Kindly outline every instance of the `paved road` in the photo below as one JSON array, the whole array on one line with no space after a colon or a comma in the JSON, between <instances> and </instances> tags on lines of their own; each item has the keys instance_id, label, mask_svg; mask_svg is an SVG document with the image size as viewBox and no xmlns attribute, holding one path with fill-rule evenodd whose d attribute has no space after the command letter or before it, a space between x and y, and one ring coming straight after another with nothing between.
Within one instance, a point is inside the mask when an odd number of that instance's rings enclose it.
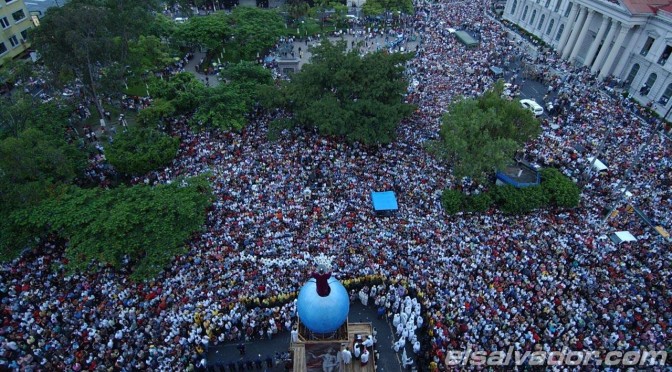
<instances>
[{"instance_id":1,"label":"paved road","mask_svg":"<svg viewBox=\"0 0 672 372\"><path fill-rule=\"evenodd\" d=\"M280 332L271 339L258 340L245 343L245 356L241 356L237 348L238 343L228 343L210 347L208 354L208 365L225 367L228 363L233 362L260 359L265 360L267 356L273 356L278 352L282 353L288 350L290 342L290 332ZM371 322L377 331L378 342L376 348L380 354L380 358L377 362L377 371L401 372L403 369L400 364L401 353L397 354L391 349L395 336L389 321L385 319L378 319L375 308L371 305L366 307L359 302L350 304L349 322ZM264 371L284 371L284 365L276 361L271 369L264 365ZM410 345L407 345L407 352L409 356L413 355Z\"/></svg>"}]
</instances>

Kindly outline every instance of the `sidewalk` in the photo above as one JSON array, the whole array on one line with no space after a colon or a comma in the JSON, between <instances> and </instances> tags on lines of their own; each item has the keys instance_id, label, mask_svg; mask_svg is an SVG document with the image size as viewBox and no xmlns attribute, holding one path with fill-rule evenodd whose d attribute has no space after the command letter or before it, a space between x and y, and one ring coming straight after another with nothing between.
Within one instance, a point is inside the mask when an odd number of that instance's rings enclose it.
<instances>
[{"instance_id":1,"label":"sidewalk","mask_svg":"<svg viewBox=\"0 0 672 372\"><path fill-rule=\"evenodd\" d=\"M193 73L199 81L200 80L203 84L209 84L210 87L214 87L220 84L220 82L215 74L209 75L204 74L196 70L196 66L200 64L202 59L206 58L206 53L198 51L193 53L194 56L185 67L185 71Z\"/></svg>"}]
</instances>

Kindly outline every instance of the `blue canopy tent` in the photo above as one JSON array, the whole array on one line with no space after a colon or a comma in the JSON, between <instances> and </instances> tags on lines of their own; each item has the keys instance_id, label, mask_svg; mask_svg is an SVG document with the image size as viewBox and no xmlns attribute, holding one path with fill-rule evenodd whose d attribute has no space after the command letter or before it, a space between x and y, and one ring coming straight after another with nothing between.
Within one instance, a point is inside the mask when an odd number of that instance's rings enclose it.
<instances>
[{"instance_id":1,"label":"blue canopy tent","mask_svg":"<svg viewBox=\"0 0 672 372\"><path fill-rule=\"evenodd\" d=\"M375 214L386 216L391 215L398 210L398 205L395 193L392 191L386 191L382 192L371 192L371 198Z\"/></svg>"}]
</instances>

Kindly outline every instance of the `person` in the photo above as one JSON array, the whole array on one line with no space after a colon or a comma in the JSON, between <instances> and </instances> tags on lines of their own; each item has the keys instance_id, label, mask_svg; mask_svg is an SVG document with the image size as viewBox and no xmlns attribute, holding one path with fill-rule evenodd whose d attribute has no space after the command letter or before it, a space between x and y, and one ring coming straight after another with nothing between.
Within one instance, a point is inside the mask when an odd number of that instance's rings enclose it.
<instances>
[{"instance_id":1,"label":"person","mask_svg":"<svg viewBox=\"0 0 672 372\"><path fill-rule=\"evenodd\" d=\"M322 366L323 372L334 372L338 364L336 353L334 353L334 349L331 348L325 353L317 356L309 352L310 357L313 359L322 358Z\"/></svg>"},{"instance_id":2,"label":"person","mask_svg":"<svg viewBox=\"0 0 672 372\"><path fill-rule=\"evenodd\" d=\"M238 344L237 349L238 349L241 356L244 356L245 354L245 344L241 342L241 343Z\"/></svg>"},{"instance_id":3,"label":"person","mask_svg":"<svg viewBox=\"0 0 672 372\"><path fill-rule=\"evenodd\" d=\"M342 360L344 365L350 365L352 361L352 354L349 349L349 347L345 346L342 352Z\"/></svg>"},{"instance_id":4,"label":"person","mask_svg":"<svg viewBox=\"0 0 672 372\"><path fill-rule=\"evenodd\" d=\"M367 365L369 360L369 351L365 348L363 348L361 355L361 366L363 367Z\"/></svg>"},{"instance_id":5,"label":"person","mask_svg":"<svg viewBox=\"0 0 672 372\"><path fill-rule=\"evenodd\" d=\"M354 344L353 351L354 360L355 359L359 360L361 355L361 351L362 345L358 342L357 342Z\"/></svg>"},{"instance_id":6,"label":"person","mask_svg":"<svg viewBox=\"0 0 672 372\"><path fill-rule=\"evenodd\" d=\"M298 330L296 327L292 329L291 334L291 342L294 343L298 342L299 341L298 334L299 336Z\"/></svg>"},{"instance_id":7,"label":"person","mask_svg":"<svg viewBox=\"0 0 672 372\"><path fill-rule=\"evenodd\" d=\"M364 340L362 344L367 348L372 348L374 343L371 335L368 335L365 340Z\"/></svg>"}]
</instances>

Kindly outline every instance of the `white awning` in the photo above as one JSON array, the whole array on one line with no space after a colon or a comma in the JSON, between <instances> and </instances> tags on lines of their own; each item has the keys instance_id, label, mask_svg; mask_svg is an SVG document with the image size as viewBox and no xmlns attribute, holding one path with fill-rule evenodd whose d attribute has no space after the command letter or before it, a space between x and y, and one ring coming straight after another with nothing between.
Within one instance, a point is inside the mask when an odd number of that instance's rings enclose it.
<instances>
[{"instance_id":1,"label":"white awning","mask_svg":"<svg viewBox=\"0 0 672 372\"><path fill-rule=\"evenodd\" d=\"M610 236L611 240L618 244L625 242L637 241L637 239L628 231L620 231L614 233Z\"/></svg>"},{"instance_id":2,"label":"white awning","mask_svg":"<svg viewBox=\"0 0 672 372\"><path fill-rule=\"evenodd\" d=\"M608 169L608 167L598 159L594 161L594 157L588 157L588 160L592 167L599 172L600 171L602 171Z\"/></svg>"}]
</instances>

